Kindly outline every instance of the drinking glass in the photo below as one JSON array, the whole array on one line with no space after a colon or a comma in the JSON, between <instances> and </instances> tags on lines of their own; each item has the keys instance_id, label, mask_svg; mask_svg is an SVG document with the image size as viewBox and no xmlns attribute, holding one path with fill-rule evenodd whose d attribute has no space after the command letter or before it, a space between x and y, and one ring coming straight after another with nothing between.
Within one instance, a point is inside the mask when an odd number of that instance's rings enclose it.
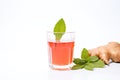
<instances>
[{"instance_id":1,"label":"drinking glass","mask_svg":"<svg viewBox=\"0 0 120 80\"><path fill-rule=\"evenodd\" d=\"M62 32L47 32L47 36L48 48L48 52L49 64L50 68L57 70L70 70L72 65L73 55L74 50L74 46L75 40L74 42L75 38L75 33L73 32L64 32L66 33ZM61 39L60 40L56 40L56 36L54 35L62 35Z\"/></svg>"}]
</instances>

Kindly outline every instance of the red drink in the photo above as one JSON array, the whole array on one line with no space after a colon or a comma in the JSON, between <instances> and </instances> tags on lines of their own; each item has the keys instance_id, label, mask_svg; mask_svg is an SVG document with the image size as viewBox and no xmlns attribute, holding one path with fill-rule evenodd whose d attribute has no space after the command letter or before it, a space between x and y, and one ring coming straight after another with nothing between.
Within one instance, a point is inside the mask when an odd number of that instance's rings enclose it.
<instances>
[{"instance_id":1,"label":"red drink","mask_svg":"<svg viewBox=\"0 0 120 80\"><path fill-rule=\"evenodd\" d=\"M73 57L74 44L74 40L75 36L74 32L69 32L63 33L65 32L61 33L63 32L55 32L57 33L52 32L48 32L47 37L48 41L48 45L49 51L48 50L49 56L48 54L49 60L49 64L50 68L58 70L70 70L70 69L72 65L71 66ZM62 33L62 35L63 35L60 40L56 40L56 38L55 34L59 35L60 37Z\"/></svg>"},{"instance_id":2,"label":"red drink","mask_svg":"<svg viewBox=\"0 0 120 80\"><path fill-rule=\"evenodd\" d=\"M49 48L50 62L50 63L54 65L63 66L68 65L72 63L73 54L74 42L48 42Z\"/></svg>"}]
</instances>

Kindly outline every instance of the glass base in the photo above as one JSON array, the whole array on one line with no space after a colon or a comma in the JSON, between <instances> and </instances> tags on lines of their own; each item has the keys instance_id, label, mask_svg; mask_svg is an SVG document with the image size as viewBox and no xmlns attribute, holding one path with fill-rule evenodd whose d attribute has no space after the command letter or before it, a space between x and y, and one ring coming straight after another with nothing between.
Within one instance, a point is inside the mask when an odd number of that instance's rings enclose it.
<instances>
[{"instance_id":1,"label":"glass base","mask_svg":"<svg viewBox=\"0 0 120 80\"><path fill-rule=\"evenodd\" d=\"M49 65L51 69L56 70L71 70L72 64L66 65L62 65L64 66L58 65L51 64Z\"/></svg>"}]
</instances>

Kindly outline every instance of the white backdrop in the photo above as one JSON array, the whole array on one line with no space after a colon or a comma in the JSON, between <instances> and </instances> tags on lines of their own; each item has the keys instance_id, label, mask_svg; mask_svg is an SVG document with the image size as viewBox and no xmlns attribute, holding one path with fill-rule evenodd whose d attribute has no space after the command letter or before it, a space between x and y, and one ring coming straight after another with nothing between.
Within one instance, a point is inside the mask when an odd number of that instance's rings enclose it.
<instances>
[{"instance_id":1,"label":"white backdrop","mask_svg":"<svg viewBox=\"0 0 120 80\"><path fill-rule=\"evenodd\" d=\"M56 73L56 72L52 74L50 70L49 72L48 66L47 53L46 31L52 31L55 24L61 17L65 20L67 28L67 31L75 31L76 35L74 55L76 57L80 56L80 52L83 47L89 48L93 48L107 43L110 41L116 41L120 42L120 36L119 38L120 32L120 0L0 0L0 80L38 80L42 79L55 80L58 78L54 77ZM70 76L72 75L74 76L72 77L64 79L67 80L73 80L79 72L73 72L74 74L76 73L76 75L74 75L70 72L70 75L66 75L67 74L69 74L69 72L65 72L66 76ZM82 77L77 76L79 78L75 78L78 79L80 78L85 80L84 75L85 77L88 73L83 72L84 76ZM62 79L62 80L66 77L65 76L57 76L60 77L58 79ZM58 75L59 75L63 74L58 72ZM105 80L111 80L109 79L105 78L107 79ZM98 80L100 79L95 78ZM90 78L90 76L87 77ZM92 80L94 80L93 77ZM113 78L110 79L113 80Z\"/></svg>"}]
</instances>

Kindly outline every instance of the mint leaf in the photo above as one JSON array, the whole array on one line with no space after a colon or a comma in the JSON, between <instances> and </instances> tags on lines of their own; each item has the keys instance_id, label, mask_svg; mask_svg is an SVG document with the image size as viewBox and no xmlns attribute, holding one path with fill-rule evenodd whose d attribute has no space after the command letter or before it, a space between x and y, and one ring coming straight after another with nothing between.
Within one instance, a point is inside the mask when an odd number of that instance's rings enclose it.
<instances>
[{"instance_id":1,"label":"mint leaf","mask_svg":"<svg viewBox=\"0 0 120 80\"><path fill-rule=\"evenodd\" d=\"M105 63L100 59L96 56L90 56L87 49L85 48L83 48L81 56L81 58L74 58L73 63L77 64L73 66L72 69L72 70L83 69L83 68L87 70L93 70L95 68L103 68L105 65Z\"/></svg>"},{"instance_id":2,"label":"mint leaf","mask_svg":"<svg viewBox=\"0 0 120 80\"><path fill-rule=\"evenodd\" d=\"M100 59L95 62L90 63L90 62L87 63L84 68L87 70L93 70L95 68L103 68L105 65L105 63L101 60Z\"/></svg>"},{"instance_id":3,"label":"mint leaf","mask_svg":"<svg viewBox=\"0 0 120 80\"><path fill-rule=\"evenodd\" d=\"M94 67L97 68L102 68L106 65L105 64L102 60L98 60L97 62L94 62Z\"/></svg>"},{"instance_id":4,"label":"mint leaf","mask_svg":"<svg viewBox=\"0 0 120 80\"><path fill-rule=\"evenodd\" d=\"M66 30L66 26L64 21L62 17L55 25L54 30L54 34L56 38L57 41L59 41L62 37L64 33Z\"/></svg>"},{"instance_id":5,"label":"mint leaf","mask_svg":"<svg viewBox=\"0 0 120 80\"><path fill-rule=\"evenodd\" d=\"M78 65L82 65L86 63L88 62L85 60L83 60L79 58L74 58L73 62Z\"/></svg>"},{"instance_id":6,"label":"mint leaf","mask_svg":"<svg viewBox=\"0 0 120 80\"><path fill-rule=\"evenodd\" d=\"M99 60L100 59L96 56L90 56L88 60L90 62L95 62Z\"/></svg>"},{"instance_id":7,"label":"mint leaf","mask_svg":"<svg viewBox=\"0 0 120 80\"><path fill-rule=\"evenodd\" d=\"M87 49L85 48L83 48L81 56L82 59L87 60L90 56Z\"/></svg>"},{"instance_id":8,"label":"mint leaf","mask_svg":"<svg viewBox=\"0 0 120 80\"><path fill-rule=\"evenodd\" d=\"M93 63L87 63L84 68L87 70L93 70L94 66Z\"/></svg>"},{"instance_id":9,"label":"mint leaf","mask_svg":"<svg viewBox=\"0 0 120 80\"><path fill-rule=\"evenodd\" d=\"M85 65L75 65L70 69L75 70L84 68Z\"/></svg>"}]
</instances>

